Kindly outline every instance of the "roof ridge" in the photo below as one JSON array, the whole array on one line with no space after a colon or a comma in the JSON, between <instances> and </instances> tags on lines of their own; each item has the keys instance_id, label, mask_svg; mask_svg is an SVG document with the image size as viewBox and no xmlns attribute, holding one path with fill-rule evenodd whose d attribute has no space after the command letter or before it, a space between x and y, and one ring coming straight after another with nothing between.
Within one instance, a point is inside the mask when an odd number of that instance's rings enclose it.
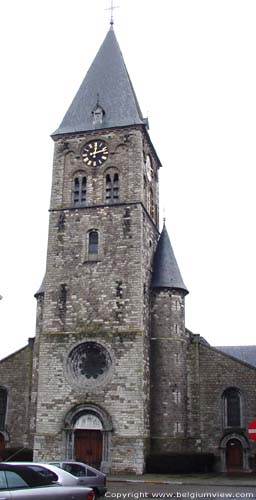
<instances>
[{"instance_id":1,"label":"roof ridge","mask_svg":"<svg viewBox=\"0 0 256 500\"><path fill-rule=\"evenodd\" d=\"M237 362L242 364L252 369L256 370L256 365L237 357L234 355L233 355L221 350L214 346L207 344L209 345L207 345L203 343L201 345L209 349L214 350L218 353L222 355L230 358Z\"/></svg>"}]
</instances>

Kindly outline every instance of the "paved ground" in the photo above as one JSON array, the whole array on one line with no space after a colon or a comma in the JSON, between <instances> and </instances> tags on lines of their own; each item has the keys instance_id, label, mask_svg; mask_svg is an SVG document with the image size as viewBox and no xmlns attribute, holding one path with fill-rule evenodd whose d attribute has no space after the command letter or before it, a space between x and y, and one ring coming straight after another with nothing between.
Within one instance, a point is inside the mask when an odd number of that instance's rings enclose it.
<instances>
[{"instance_id":1,"label":"paved ground","mask_svg":"<svg viewBox=\"0 0 256 500\"><path fill-rule=\"evenodd\" d=\"M202 474L180 475L168 475L148 474L139 476L133 475L128 475L108 476L108 483L114 482L123 483L121 482L142 483L165 484L196 485L204 485L211 486L209 485L236 486L245 486L256 487L256 474L245 474L241 475L233 474Z\"/></svg>"},{"instance_id":2,"label":"paved ground","mask_svg":"<svg viewBox=\"0 0 256 500\"><path fill-rule=\"evenodd\" d=\"M203 475L189 475L183 476L177 475L173 476L147 475L138 477L134 476L110 477L107 483L108 492L105 495L105 500L165 500L169 499L182 500L219 500L223 499L230 500L256 500L256 477L245 478L240 476L223 476L209 474Z\"/></svg>"}]
</instances>

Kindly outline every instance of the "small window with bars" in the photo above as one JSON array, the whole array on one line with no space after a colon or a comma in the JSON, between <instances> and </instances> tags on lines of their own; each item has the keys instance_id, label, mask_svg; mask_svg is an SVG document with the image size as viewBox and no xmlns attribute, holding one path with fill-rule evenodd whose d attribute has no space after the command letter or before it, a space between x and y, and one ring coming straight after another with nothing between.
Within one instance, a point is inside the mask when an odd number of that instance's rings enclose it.
<instances>
[{"instance_id":1,"label":"small window with bars","mask_svg":"<svg viewBox=\"0 0 256 500\"><path fill-rule=\"evenodd\" d=\"M150 188L149 197L149 209L151 217L154 219L155 215L155 212L154 197L152 188Z\"/></svg>"},{"instance_id":2,"label":"small window with bars","mask_svg":"<svg viewBox=\"0 0 256 500\"><path fill-rule=\"evenodd\" d=\"M174 424L174 434L178 434L182 432L182 424L178 421L177 420Z\"/></svg>"},{"instance_id":3,"label":"small window with bars","mask_svg":"<svg viewBox=\"0 0 256 500\"><path fill-rule=\"evenodd\" d=\"M113 173L109 173L106 175L105 188L105 198L107 203L114 203L118 201L119 199L119 176L117 172L111 172Z\"/></svg>"},{"instance_id":4,"label":"small window with bars","mask_svg":"<svg viewBox=\"0 0 256 500\"><path fill-rule=\"evenodd\" d=\"M0 430L4 430L5 426L6 413L7 405L7 391L5 388L1 387L0 390Z\"/></svg>"},{"instance_id":5,"label":"small window with bars","mask_svg":"<svg viewBox=\"0 0 256 500\"><path fill-rule=\"evenodd\" d=\"M86 204L87 184L87 180L86 176L80 175L79 175L74 178L73 183L73 206L83 206Z\"/></svg>"}]
</instances>

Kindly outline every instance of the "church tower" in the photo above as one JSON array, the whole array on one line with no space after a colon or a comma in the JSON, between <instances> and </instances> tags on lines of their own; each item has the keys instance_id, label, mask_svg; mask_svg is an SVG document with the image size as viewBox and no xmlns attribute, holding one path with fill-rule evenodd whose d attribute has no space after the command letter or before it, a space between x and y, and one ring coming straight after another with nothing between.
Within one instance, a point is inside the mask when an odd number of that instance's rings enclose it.
<instances>
[{"instance_id":1,"label":"church tower","mask_svg":"<svg viewBox=\"0 0 256 500\"><path fill-rule=\"evenodd\" d=\"M55 143L46 273L43 285L37 295L39 311L36 343L38 354L38 374L36 422L34 445L34 460L65 459L81 460L107 471L122 471L143 472L145 459L150 440L150 397L149 364L150 340L150 293L153 259L159 235L158 226L159 203L158 198L158 172L160 162L149 137L147 121L143 117L112 26L104 41L61 124L52 136Z\"/></svg>"}]
</instances>

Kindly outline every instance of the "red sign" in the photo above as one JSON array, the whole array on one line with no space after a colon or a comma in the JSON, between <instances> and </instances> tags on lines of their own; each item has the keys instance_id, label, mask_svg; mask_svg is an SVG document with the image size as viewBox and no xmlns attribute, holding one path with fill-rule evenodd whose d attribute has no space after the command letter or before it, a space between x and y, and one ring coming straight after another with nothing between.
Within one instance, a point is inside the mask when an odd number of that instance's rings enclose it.
<instances>
[{"instance_id":1,"label":"red sign","mask_svg":"<svg viewBox=\"0 0 256 500\"><path fill-rule=\"evenodd\" d=\"M251 440L255 440L256 442L256 420L254 421L253 421L248 425L248 429L247 430L248 432L248 436Z\"/></svg>"}]
</instances>

